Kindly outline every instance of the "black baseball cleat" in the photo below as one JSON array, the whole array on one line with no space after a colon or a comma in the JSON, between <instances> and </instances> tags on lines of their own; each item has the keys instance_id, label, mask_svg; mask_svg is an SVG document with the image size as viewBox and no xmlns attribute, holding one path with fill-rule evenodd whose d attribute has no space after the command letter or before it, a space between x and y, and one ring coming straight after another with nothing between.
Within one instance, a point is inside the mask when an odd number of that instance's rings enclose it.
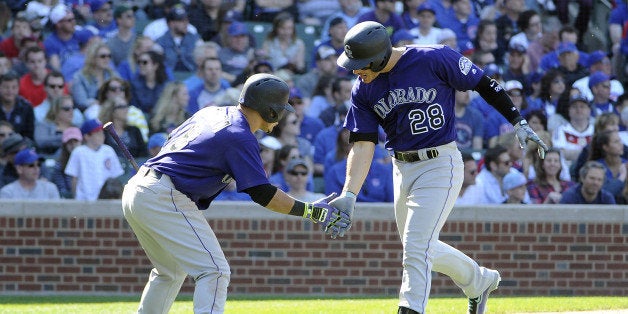
<instances>
[{"instance_id":1,"label":"black baseball cleat","mask_svg":"<svg viewBox=\"0 0 628 314\"><path fill-rule=\"evenodd\" d=\"M491 292L497 289L501 279L499 273L496 271L490 271L494 273L494 280L489 286L481 295L475 298L470 298L468 304L468 314L482 314L486 313L486 306L490 292Z\"/></svg>"},{"instance_id":2,"label":"black baseball cleat","mask_svg":"<svg viewBox=\"0 0 628 314\"><path fill-rule=\"evenodd\" d=\"M418 312L408 308L400 306L397 314L422 314Z\"/></svg>"}]
</instances>

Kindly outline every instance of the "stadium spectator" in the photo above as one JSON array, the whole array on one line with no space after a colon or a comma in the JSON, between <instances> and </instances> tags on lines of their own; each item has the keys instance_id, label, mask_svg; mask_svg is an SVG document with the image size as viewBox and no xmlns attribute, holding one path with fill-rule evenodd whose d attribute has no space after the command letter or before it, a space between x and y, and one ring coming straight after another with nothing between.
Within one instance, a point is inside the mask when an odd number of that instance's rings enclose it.
<instances>
[{"instance_id":1,"label":"stadium spectator","mask_svg":"<svg viewBox=\"0 0 628 314\"><path fill-rule=\"evenodd\" d=\"M341 17L337 17L330 21L329 26L327 39L323 41L319 44L314 47L310 54L311 58L310 67L312 68L316 66L316 62L319 56L317 54L320 48L324 46L330 47L335 50L335 55L338 56L344 51L344 38L347 32L348 32L348 28L345 20Z\"/></svg>"},{"instance_id":2,"label":"stadium spectator","mask_svg":"<svg viewBox=\"0 0 628 314\"><path fill-rule=\"evenodd\" d=\"M305 70L305 45L302 39L298 38L296 32L296 23L293 16L286 12L282 12L275 17L270 31L264 41L262 45L260 53L267 59L275 69L279 69L284 68L288 69L294 73L303 73Z\"/></svg>"},{"instance_id":3,"label":"stadium spectator","mask_svg":"<svg viewBox=\"0 0 628 314\"><path fill-rule=\"evenodd\" d=\"M329 30L331 25L331 21L338 17L342 18L345 22L347 29L349 29L354 26L357 22L359 17L363 14L368 12L371 8L364 7L362 2L359 0L338 0L340 6L340 10L336 13L329 16L325 22L321 30L321 41L329 40L330 34Z\"/></svg>"},{"instance_id":4,"label":"stadium spectator","mask_svg":"<svg viewBox=\"0 0 628 314\"><path fill-rule=\"evenodd\" d=\"M197 29L199 35L205 42L209 41L218 34L219 29L220 13L221 5L222 1L218 0L199 0L195 1L192 1L189 9L189 23Z\"/></svg>"},{"instance_id":5,"label":"stadium spectator","mask_svg":"<svg viewBox=\"0 0 628 314\"><path fill-rule=\"evenodd\" d=\"M527 180L523 174L519 172L510 172L504 176L502 184L504 192L506 193L507 197L503 204L528 204L524 200L527 192L526 189Z\"/></svg>"},{"instance_id":6,"label":"stadium spectator","mask_svg":"<svg viewBox=\"0 0 628 314\"><path fill-rule=\"evenodd\" d=\"M244 10L248 13L243 17L247 20L251 20L271 23L277 15L284 11L295 17L298 17L298 8L295 0L276 0L272 1L266 0L254 0L246 2L248 7Z\"/></svg>"},{"instance_id":7,"label":"stadium spectator","mask_svg":"<svg viewBox=\"0 0 628 314\"><path fill-rule=\"evenodd\" d=\"M569 100L568 111L568 123L558 126L553 132L552 140L555 148L560 149L562 153L568 161L572 162L576 160L583 147L590 143L594 130L594 126L590 119L591 113L591 108L585 97L578 95L573 97Z\"/></svg>"},{"instance_id":8,"label":"stadium spectator","mask_svg":"<svg viewBox=\"0 0 628 314\"><path fill-rule=\"evenodd\" d=\"M578 35L576 30L570 25L564 25L559 29L558 34L557 43L551 47L552 49L541 56L540 60L538 65L541 71L546 71L553 68L558 68L560 64L559 58L561 46L572 46L568 44L572 44L575 46L578 40ZM579 56L577 62L583 67L588 67L588 55L586 52L578 50L576 45L576 48L571 47L568 49L576 49L577 53Z\"/></svg>"},{"instance_id":9,"label":"stadium spectator","mask_svg":"<svg viewBox=\"0 0 628 314\"><path fill-rule=\"evenodd\" d=\"M498 17L495 21L497 28L497 41L498 47L496 59L502 60L503 55L507 50L508 45L511 38L513 36L521 31L517 24L520 14L526 10L524 0L503 0L503 6L502 15Z\"/></svg>"},{"instance_id":10,"label":"stadium spectator","mask_svg":"<svg viewBox=\"0 0 628 314\"><path fill-rule=\"evenodd\" d=\"M517 21L517 25L520 30L520 32L512 36L509 42L508 47L518 45L520 45L526 49L527 49L530 43L537 40L541 38L542 34L542 27L541 18L538 12L534 10L526 10L520 14Z\"/></svg>"},{"instance_id":11,"label":"stadium spectator","mask_svg":"<svg viewBox=\"0 0 628 314\"><path fill-rule=\"evenodd\" d=\"M571 181L562 179L560 174L564 172L560 151L552 148L546 152L545 159L536 158L534 165L535 178L528 182L527 188L532 203L537 204L558 204L564 191L575 184Z\"/></svg>"},{"instance_id":12,"label":"stadium spectator","mask_svg":"<svg viewBox=\"0 0 628 314\"><path fill-rule=\"evenodd\" d=\"M27 148L20 151L15 155L14 162L18 175L17 180L4 186L0 189L0 199L18 199L41 200L51 200L60 198L58 189L54 184L40 178L41 172L41 159L34 150Z\"/></svg>"},{"instance_id":13,"label":"stadium spectator","mask_svg":"<svg viewBox=\"0 0 628 314\"><path fill-rule=\"evenodd\" d=\"M455 113L456 135L456 144L461 151L476 150L481 150L483 146L484 124L482 113L473 107L469 107L470 99L470 91L456 91L455 96Z\"/></svg>"},{"instance_id":14,"label":"stadium spectator","mask_svg":"<svg viewBox=\"0 0 628 314\"><path fill-rule=\"evenodd\" d=\"M259 139L260 150L260 154L266 175L269 177L273 174L273 170L275 163L275 159L279 151L282 147L282 145L275 137L267 135Z\"/></svg>"},{"instance_id":15,"label":"stadium spectator","mask_svg":"<svg viewBox=\"0 0 628 314\"><path fill-rule=\"evenodd\" d=\"M616 204L627 205L628 205L628 181L627 179L624 185L624 186L620 192L615 195Z\"/></svg>"},{"instance_id":16,"label":"stadium spectator","mask_svg":"<svg viewBox=\"0 0 628 314\"><path fill-rule=\"evenodd\" d=\"M476 184L476 179L478 172L478 167L477 163L470 153L462 153L462 158L464 166L464 177L461 190L455 203L456 206L467 205L475 205L479 203L479 193L468 193L469 189L468 188Z\"/></svg>"},{"instance_id":17,"label":"stadium spectator","mask_svg":"<svg viewBox=\"0 0 628 314\"><path fill-rule=\"evenodd\" d=\"M593 101L593 95L588 85L590 79L593 74L599 71L608 76L610 80L610 101L616 101L618 97L624 93L624 89L621 83L617 79L609 77L612 74L611 67L611 62L605 51L597 50L589 54L588 61L588 72L591 74L582 78L574 82L572 86L578 88L581 94L591 101Z\"/></svg>"},{"instance_id":18,"label":"stadium spectator","mask_svg":"<svg viewBox=\"0 0 628 314\"><path fill-rule=\"evenodd\" d=\"M446 15L446 18L438 19L440 27L450 29L456 33L458 49L464 54L468 54L468 51L473 51L473 41L476 37L477 29L480 20L474 14L471 4L471 0L453 0L452 3L453 14Z\"/></svg>"},{"instance_id":19,"label":"stadium spectator","mask_svg":"<svg viewBox=\"0 0 628 314\"><path fill-rule=\"evenodd\" d=\"M163 59L163 55L154 51L147 51L139 55L138 60L139 71L131 81L131 105L140 109L147 116L149 121L153 113L152 111L165 86L169 80Z\"/></svg>"},{"instance_id":20,"label":"stadium spectator","mask_svg":"<svg viewBox=\"0 0 628 314\"><path fill-rule=\"evenodd\" d=\"M193 114L199 110L206 107L219 105L215 101L228 90L222 83L222 76L223 70L221 61L216 58L206 58L202 64L201 70L202 72L203 84L190 91L189 103L187 110L189 114Z\"/></svg>"},{"instance_id":21,"label":"stadium spectator","mask_svg":"<svg viewBox=\"0 0 628 314\"><path fill-rule=\"evenodd\" d=\"M478 23L477 33L474 45L475 50L490 52L494 55L497 53L498 46L497 41L497 27L495 21L491 20L483 19ZM497 63L501 65L503 62L503 60L496 60Z\"/></svg>"},{"instance_id":22,"label":"stadium spectator","mask_svg":"<svg viewBox=\"0 0 628 314\"><path fill-rule=\"evenodd\" d=\"M218 53L221 48L217 43L210 41L208 42L203 42L195 46L193 53L193 57L196 68L195 73L191 75L183 81L189 91L194 89L203 84L203 74L202 65L204 61L208 58L218 58ZM222 83L226 89L230 86L229 82L223 76Z\"/></svg>"},{"instance_id":23,"label":"stadium spectator","mask_svg":"<svg viewBox=\"0 0 628 314\"><path fill-rule=\"evenodd\" d=\"M73 126L74 103L71 97L66 95L64 95L54 99L51 104L50 108L43 121L36 123L35 127L34 140L37 148L40 153L46 155L54 155L62 145L62 133L68 128Z\"/></svg>"},{"instance_id":24,"label":"stadium spectator","mask_svg":"<svg viewBox=\"0 0 628 314\"><path fill-rule=\"evenodd\" d=\"M115 130L133 157L146 157L148 154L146 144L139 129L133 125L129 125L127 121L128 119L129 104L124 97L116 97L106 100L101 106L98 120L103 121L108 121L112 122L112 126ZM106 134L105 139L105 144L111 146L116 152L121 159L124 155L110 134Z\"/></svg>"},{"instance_id":25,"label":"stadium spectator","mask_svg":"<svg viewBox=\"0 0 628 314\"><path fill-rule=\"evenodd\" d=\"M151 135L149 139L147 144L148 158L151 158L157 155L167 140L168 136L168 134L160 132L161 133L155 133Z\"/></svg>"},{"instance_id":26,"label":"stadium spectator","mask_svg":"<svg viewBox=\"0 0 628 314\"><path fill-rule=\"evenodd\" d=\"M565 42L560 44L557 50L558 54L559 65L557 69L562 73L565 80L566 86L571 86L577 80L587 75L586 69L578 62L580 57L579 53L575 44L569 42Z\"/></svg>"},{"instance_id":27,"label":"stadium spectator","mask_svg":"<svg viewBox=\"0 0 628 314\"><path fill-rule=\"evenodd\" d=\"M178 82L171 82L166 85L154 109L154 114L150 122L150 133L165 132L167 135L189 117L187 110L190 99L190 96L187 88L183 83L176 81Z\"/></svg>"},{"instance_id":28,"label":"stadium spectator","mask_svg":"<svg viewBox=\"0 0 628 314\"><path fill-rule=\"evenodd\" d=\"M602 188L604 181L606 168L602 164L596 161L587 161L579 171L580 183L577 184L568 189L563 193L559 203L562 204L615 204L614 196L609 192Z\"/></svg>"},{"instance_id":29,"label":"stadium spectator","mask_svg":"<svg viewBox=\"0 0 628 314\"><path fill-rule=\"evenodd\" d=\"M414 40L417 38L411 34L407 29L401 29L396 32L395 32L391 38L391 42L393 47L401 47L406 45L410 45L414 44Z\"/></svg>"},{"instance_id":30,"label":"stadium spectator","mask_svg":"<svg viewBox=\"0 0 628 314\"><path fill-rule=\"evenodd\" d=\"M80 129L76 127L70 127L63 131L62 138L62 146L59 155L55 161L55 165L52 172L51 180L57 187L62 198L70 199L73 198L72 189L72 177L65 174L65 169L71 153L74 149L82 144L83 138Z\"/></svg>"},{"instance_id":31,"label":"stadium spectator","mask_svg":"<svg viewBox=\"0 0 628 314\"><path fill-rule=\"evenodd\" d=\"M32 30L29 21L23 16L17 16L12 20L11 29L11 35L0 42L0 52L3 52L6 57L13 63L19 62L20 52L23 47L23 39L27 38L32 36Z\"/></svg>"},{"instance_id":32,"label":"stadium spectator","mask_svg":"<svg viewBox=\"0 0 628 314\"><path fill-rule=\"evenodd\" d=\"M120 62L116 69L119 74L124 80L129 81L133 79L139 72L138 59L141 54L153 50L158 51L162 48L160 46L156 45L154 41L148 37L144 36L138 36L133 43L131 50L127 55L126 59Z\"/></svg>"},{"instance_id":33,"label":"stadium spectator","mask_svg":"<svg viewBox=\"0 0 628 314\"><path fill-rule=\"evenodd\" d=\"M297 1L298 16L293 16L303 24L306 25L321 26L327 19L331 15L340 10L339 1L335 0L309 0L305 1Z\"/></svg>"},{"instance_id":34,"label":"stadium spectator","mask_svg":"<svg viewBox=\"0 0 628 314\"><path fill-rule=\"evenodd\" d=\"M147 37L154 41L155 41L166 33L169 29L167 19L168 14L173 10L180 7L185 5L183 3L177 0L166 0L164 2L163 11L158 14L158 17L154 17L152 21L148 24L147 24L142 33L142 35ZM186 28L188 33L194 34L198 34L196 27L189 23L185 23L187 24ZM154 2L162 2L157 0Z\"/></svg>"},{"instance_id":35,"label":"stadium spectator","mask_svg":"<svg viewBox=\"0 0 628 314\"><path fill-rule=\"evenodd\" d=\"M528 65L529 61L528 57L526 53L526 49L523 45L517 44L509 45L508 52L506 55L506 62L505 67L503 73L503 78L505 81L509 81L513 80L521 83L523 88L522 93L524 93L523 97L525 97L525 91L528 91L530 89L527 85Z\"/></svg>"},{"instance_id":36,"label":"stadium spectator","mask_svg":"<svg viewBox=\"0 0 628 314\"><path fill-rule=\"evenodd\" d=\"M229 37L227 42L219 52L219 56L224 72L232 76L226 79L231 82L246 69L254 58L254 50L250 43L248 27L243 23L235 21L234 20L228 28Z\"/></svg>"},{"instance_id":37,"label":"stadium spectator","mask_svg":"<svg viewBox=\"0 0 628 314\"><path fill-rule=\"evenodd\" d=\"M13 133L7 136L2 143L2 149L4 162L4 166L0 175L0 187L1 187L18 179L18 174L15 166L14 165L14 159L17 153L22 150L26 148L32 148L32 141L29 139L24 138L24 137L17 133Z\"/></svg>"},{"instance_id":38,"label":"stadium spectator","mask_svg":"<svg viewBox=\"0 0 628 314\"><path fill-rule=\"evenodd\" d=\"M75 37L78 43L79 49L78 51L74 51L69 53L65 61L62 65L60 71L63 75L69 86L71 86L72 81L76 73L80 71L84 66L89 47L97 43L102 41L102 39L94 34L91 30L85 29L75 31Z\"/></svg>"},{"instance_id":39,"label":"stadium spectator","mask_svg":"<svg viewBox=\"0 0 628 314\"><path fill-rule=\"evenodd\" d=\"M295 76L295 85L301 92L304 98L313 100L315 89L321 77L326 77L330 79L338 74L338 66L336 65L337 55L333 48L326 46L320 46L315 53L315 67L304 74Z\"/></svg>"},{"instance_id":40,"label":"stadium spectator","mask_svg":"<svg viewBox=\"0 0 628 314\"><path fill-rule=\"evenodd\" d=\"M416 44L438 44L438 38L441 32L441 28L435 27L436 19L435 12L432 6L427 3L423 3L417 8L419 26L415 28L411 28L408 32L417 38L412 41Z\"/></svg>"},{"instance_id":41,"label":"stadium spectator","mask_svg":"<svg viewBox=\"0 0 628 314\"><path fill-rule=\"evenodd\" d=\"M84 200L93 201L97 199L100 191L105 182L109 178L114 178L124 174L121 164L113 148L104 144L105 136L102 128L103 126L98 120L94 119L85 121L81 127L81 131L84 139L84 144L74 149L71 154L65 169L64 173L72 177L72 193L75 200Z\"/></svg>"},{"instance_id":42,"label":"stadium spectator","mask_svg":"<svg viewBox=\"0 0 628 314\"><path fill-rule=\"evenodd\" d=\"M44 87L44 80L49 72L46 66L47 64L44 50L37 46L27 48L24 52L24 56L25 62L28 72L19 79L19 95L23 97L30 102L33 107L39 106L46 99L46 93Z\"/></svg>"},{"instance_id":43,"label":"stadium spectator","mask_svg":"<svg viewBox=\"0 0 628 314\"><path fill-rule=\"evenodd\" d=\"M405 25L407 30L416 30L420 25L418 13L418 8L427 1L424 0L406 0L402 1L403 6L403 10L401 14L401 18Z\"/></svg>"},{"instance_id":44,"label":"stadium spectator","mask_svg":"<svg viewBox=\"0 0 628 314\"><path fill-rule=\"evenodd\" d=\"M624 146L620 138L617 130L597 132L592 136L590 154L588 160L591 161L596 161L604 165L606 170L603 188L613 194L618 193L623 187L627 177L627 172L628 160L622 158L624 150Z\"/></svg>"},{"instance_id":45,"label":"stadium spectator","mask_svg":"<svg viewBox=\"0 0 628 314\"><path fill-rule=\"evenodd\" d=\"M593 0L581 0L577 1L569 0L555 0L556 9L559 19L563 25L569 25L570 23L571 15L569 9L569 2L577 2L579 7L577 12L577 16L573 22L574 27L577 29L580 40L584 37L587 31L591 13L593 10ZM581 41L576 43L581 44Z\"/></svg>"},{"instance_id":46,"label":"stadium spectator","mask_svg":"<svg viewBox=\"0 0 628 314\"><path fill-rule=\"evenodd\" d=\"M101 85L109 79L117 75L116 71L112 68L111 57L111 49L105 44L100 42L89 45L86 55L85 64L81 70L75 74L72 80L71 93L76 107L83 111L96 102L97 92Z\"/></svg>"},{"instance_id":47,"label":"stadium spectator","mask_svg":"<svg viewBox=\"0 0 628 314\"><path fill-rule=\"evenodd\" d=\"M593 98L591 102L592 106L592 111L591 113L594 117L602 113L607 112L611 112L619 116L618 110L614 106L614 102L610 99L611 91L611 84L610 77L602 71L592 72L589 78L588 86L591 91Z\"/></svg>"},{"instance_id":48,"label":"stadium spectator","mask_svg":"<svg viewBox=\"0 0 628 314\"><path fill-rule=\"evenodd\" d=\"M275 137L282 143L282 146L293 145L297 147L299 151L299 155L310 162L312 161L313 149L312 144L306 139L299 136L300 132L301 122L295 113L288 113L282 117L271 133Z\"/></svg>"},{"instance_id":49,"label":"stadium spectator","mask_svg":"<svg viewBox=\"0 0 628 314\"><path fill-rule=\"evenodd\" d=\"M319 118L323 123L326 128L333 125L339 125L344 120L344 116L351 105L351 92L353 85L353 83L351 79L347 77L337 77L332 81L331 88L331 97L332 101L331 106L325 109L319 114Z\"/></svg>"},{"instance_id":50,"label":"stadium spectator","mask_svg":"<svg viewBox=\"0 0 628 314\"><path fill-rule=\"evenodd\" d=\"M53 32L44 39L44 45L48 60L49 65L56 70L60 70L62 66L71 54L79 51L79 44L75 35L76 29L76 18L72 10L62 3L60 3L53 7L50 13L50 21L53 26Z\"/></svg>"},{"instance_id":51,"label":"stadium spectator","mask_svg":"<svg viewBox=\"0 0 628 314\"><path fill-rule=\"evenodd\" d=\"M15 131L25 137L32 139L34 135L34 129L35 121L32 104L21 96L19 96L19 78L15 72L9 72L0 76L0 109L0 120L5 120L9 122L13 125Z\"/></svg>"},{"instance_id":52,"label":"stadium spectator","mask_svg":"<svg viewBox=\"0 0 628 314\"><path fill-rule=\"evenodd\" d=\"M288 194L296 199L306 202L312 202L325 197L325 195L321 193L317 193L307 190L308 178L311 178L310 167L305 159L296 158L288 161L287 165L284 170L284 178L288 187L287 192Z\"/></svg>"},{"instance_id":53,"label":"stadium spectator","mask_svg":"<svg viewBox=\"0 0 628 314\"><path fill-rule=\"evenodd\" d=\"M2 75L8 73L12 68L12 63L10 59L1 51L0 52L0 75Z\"/></svg>"},{"instance_id":54,"label":"stadium spectator","mask_svg":"<svg viewBox=\"0 0 628 314\"><path fill-rule=\"evenodd\" d=\"M564 123L568 117L564 117L557 112L558 102L561 96L566 90L566 86L564 76L557 70L553 69L546 72L541 78L540 83L539 101L541 102L541 107L548 119L548 131L552 132L555 128Z\"/></svg>"},{"instance_id":55,"label":"stadium spectator","mask_svg":"<svg viewBox=\"0 0 628 314\"><path fill-rule=\"evenodd\" d=\"M188 13L183 5L176 5L167 13L166 18L168 31L154 41L163 48L164 56L164 65L172 69L176 72L181 72L190 73L196 71L196 65L193 58L194 47L202 41L198 34L187 31L188 19Z\"/></svg>"},{"instance_id":56,"label":"stadium spectator","mask_svg":"<svg viewBox=\"0 0 628 314\"><path fill-rule=\"evenodd\" d=\"M88 25L92 26L98 30L98 36L102 38L111 38L119 28L114 19L113 2L110 0L91 0L90 6L92 14L92 18Z\"/></svg>"},{"instance_id":57,"label":"stadium spectator","mask_svg":"<svg viewBox=\"0 0 628 314\"><path fill-rule=\"evenodd\" d=\"M312 95L311 101L309 106L306 110L306 115L318 118L323 111L328 108L333 107L334 99L333 101L331 90L331 86L336 76L334 75L326 75L324 76L320 76Z\"/></svg>"},{"instance_id":58,"label":"stadium spectator","mask_svg":"<svg viewBox=\"0 0 628 314\"><path fill-rule=\"evenodd\" d=\"M115 7L113 14L114 19L118 29L105 40L112 53L112 61L117 68L129 55L132 51L132 47L137 37L135 26L136 26L136 19L132 7L125 4L122 4Z\"/></svg>"},{"instance_id":59,"label":"stadium spectator","mask_svg":"<svg viewBox=\"0 0 628 314\"><path fill-rule=\"evenodd\" d=\"M460 51L460 50L457 43L457 37L455 33L455 32L450 29L446 28L442 28L441 31L437 37L437 43L440 44L445 45L456 51Z\"/></svg>"},{"instance_id":60,"label":"stadium spectator","mask_svg":"<svg viewBox=\"0 0 628 314\"><path fill-rule=\"evenodd\" d=\"M387 31L390 37L397 30L406 28L404 23L399 14L396 13L395 5L396 1L384 0L374 0L374 7L370 10L363 14L358 18L357 23L368 21L374 21L379 23L386 27Z\"/></svg>"},{"instance_id":61,"label":"stadium spectator","mask_svg":"<svg viewBox=\"0 0 628 314\"><path fill-rule=\"evenodd\" d=\"M307 139L311 144L317 135L325 126L323 122L318 118L313 117L305 115L304 111L306 106L302 96L300 92L295 86L290 89L289 104L291 104L295 110L295 113L300 122L300 137Z\"/></svg>"}]
</instances>

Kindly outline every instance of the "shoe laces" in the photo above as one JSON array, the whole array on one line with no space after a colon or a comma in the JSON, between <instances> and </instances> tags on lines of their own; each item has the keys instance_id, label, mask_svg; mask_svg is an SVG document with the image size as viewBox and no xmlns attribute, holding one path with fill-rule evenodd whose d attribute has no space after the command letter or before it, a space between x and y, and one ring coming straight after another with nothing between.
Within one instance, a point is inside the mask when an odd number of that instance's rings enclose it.
<instances>
[{"instance_id":1,"label":"shoe laces","mask_svg":"<svg viewBox=\"0 0 628 314\"><path fill-rule=\"evenodd\" d=\"M481 301L481 296L477 296L479 297L469 299L468 308L468 314L473 314L477 313L477 308L479 304Z\"/></svg>"}]
</instances>

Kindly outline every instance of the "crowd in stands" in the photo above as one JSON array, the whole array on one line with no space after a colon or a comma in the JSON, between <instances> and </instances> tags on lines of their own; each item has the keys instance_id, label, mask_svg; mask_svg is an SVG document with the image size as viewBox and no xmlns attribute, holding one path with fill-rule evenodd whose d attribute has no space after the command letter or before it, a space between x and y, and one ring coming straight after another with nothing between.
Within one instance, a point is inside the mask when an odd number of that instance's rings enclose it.
<instances>
[{"instance_id":1,"label":"crowd in stands","mask_svg":"<svg viewBox=\"0 0 628 314\"><path fill-rule=\"evenodd\" d=\"M133 156L141 163L157 153L173 129L197 111L208 106L229 106L238 104L240 90L246 78L255 73L274 73L291 86L290 103L296 111L283 117L272 134L258 134L261 155L270 183L307 202L341 190L345 175L349 132L342 128L356 77L335 64L344 49L343 37L354 24L370 19L386 26L394 46L445 44L466 56L503 87L534 130L551 148L542 160L536 154L534 144L522 151L515 139L513 126L473 91L455 92L456 142L463 155L466 176L456 205L499 204L627 204L628 192L628 1L510 0L227 0L6 0L0 6L0 198L95 200L120 197L122 187L134 171L113 139L102 128L109 120ZM382 131L371 168L357 200L365 202L393 202L392 160ZM217 199L221 200L251 200L233 183Z\"/></svg>"}]
</instances>

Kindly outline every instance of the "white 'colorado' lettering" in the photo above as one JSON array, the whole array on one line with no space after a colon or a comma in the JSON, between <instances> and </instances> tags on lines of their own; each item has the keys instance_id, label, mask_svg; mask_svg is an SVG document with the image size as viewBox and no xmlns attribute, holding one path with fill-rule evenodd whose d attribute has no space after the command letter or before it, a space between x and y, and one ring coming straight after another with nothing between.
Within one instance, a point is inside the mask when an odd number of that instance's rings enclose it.
<instances>
[{"instance_id":1,"label":"white 'colorado' lettering","mask_svg":"<svg viewBox=\"0 0 628 314\"><path fill-rule=\"evenodd\" d=\"M409 103L432 103L435 99L437 95L437 92L435 88L431 88L427 90L421 87L410 87L407 89L397 89L389 91L386 97L379 99L374 106L373 109L378 116L383 119L398 105Z\"/></svg>"}]
</instances>

